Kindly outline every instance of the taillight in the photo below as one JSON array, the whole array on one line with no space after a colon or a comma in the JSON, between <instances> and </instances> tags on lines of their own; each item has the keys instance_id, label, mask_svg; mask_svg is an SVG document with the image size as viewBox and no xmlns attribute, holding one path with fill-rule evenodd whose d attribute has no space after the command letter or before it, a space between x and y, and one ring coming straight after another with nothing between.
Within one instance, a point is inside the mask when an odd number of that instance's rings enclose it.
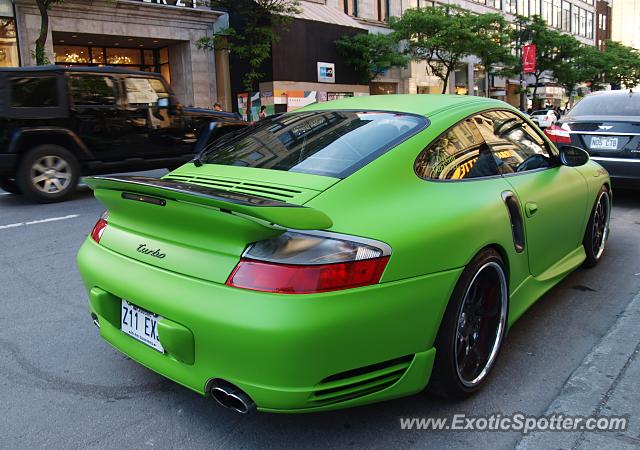
<instances>
[{"instance_id":1,"label":"taillight","mask_svg":"<svg viewBox=\"0 0 640 450\"><path fill-rule=\"evenodd\" d=\"M94 226L90 234L91 238L97 243L99 243L103 233L105 229L108 224L108 215L106 211L105 211L98 220Z\"/></svg>"},{"instance_id":2,"label":"taillight","mask_svg":"<svg viewBox=\"0 0 640 450\"><path fill-rule=\"evenodd\" d=\"M546 128L544 132L551 141L558 144L571 144L571 136L569 132L561 127L557 125L553 124Z\"/></svg>"},{"instance_id":3,"label":"taillight","mask_svg":"<svg viewBox=\"0 0 640 450\"><path fill-rule=\"evenodd\" d=\"M294 232L285 232L281 236L252 244L247 250L227 281L227 285L240 288L268 292L298 294L325 292L372 285L379 282L389 259L390 248L385 244L374 241L358 242L360 238L341 237L330 237L327 232L320 235L303 234Z\"/></svg>"}]
</instances>

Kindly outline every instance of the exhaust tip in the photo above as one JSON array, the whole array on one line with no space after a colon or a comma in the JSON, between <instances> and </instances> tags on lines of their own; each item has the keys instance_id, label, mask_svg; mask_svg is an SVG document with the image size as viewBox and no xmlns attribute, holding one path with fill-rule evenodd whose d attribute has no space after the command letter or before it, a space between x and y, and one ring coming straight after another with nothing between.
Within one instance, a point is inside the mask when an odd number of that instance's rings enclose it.
<instances>
[{"instance_id":1,"label":"exhaust tip","mask_svg":"<svg viewBox=\"0 0 640 450\"><path fill-rule=\"evenodd\" d=\"M255 410L255 404L251 398L243 391L239 388L223 380L215 380L211 388L210 392L215 401L222 406L228 409L230 409L241 414L247 414Z\"/></svg>"},{"instance_id":2,"label":"exhaust tip","mask_svg":"<svg viewBox=\"0 0 640 450\"><path fill-rule=\"evenodd\" d=\"M93 324L99 329L100 327L99 319L95 313L91 313L91 316Z\"/></svg>"}]
</instances>

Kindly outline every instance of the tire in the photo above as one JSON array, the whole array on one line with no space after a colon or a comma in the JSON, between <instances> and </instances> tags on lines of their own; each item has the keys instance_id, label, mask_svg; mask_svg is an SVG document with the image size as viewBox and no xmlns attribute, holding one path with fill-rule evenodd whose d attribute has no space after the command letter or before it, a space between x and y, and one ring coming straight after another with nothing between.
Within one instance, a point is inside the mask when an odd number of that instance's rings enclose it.
<instances>
[{"instance_id":1,"label":"tire","mask_svg":"<svg viewBox=\"0 0 640 450\"><path fill-rule=\"evenodd\" d=\"M0 189L1 189L12 194L14 194L18 195L22 193L15 180L7 177L0 177Z\"/></svg>"},{"instance_id":2,"label":"tire","mask_svg":"<svg viewBox=\"0 0 640 450\"><path fill-rule=\"evenodd\" d=\"M460 399L468 397L482 388L496 362L506 331L509 299L507 278L502 259L497 251L486 247L466 267L459 278L444 315L436 340L436 358L428 390L437 395L452 399Z\"/></svg>"},{"instance_id":3,"label":"tire","mask_svg":"<svg viewBox=\"0 0 640 450\"><path fill-rule=\"evenodd\" d=\"M66 200L76 189L80 174L80 170L78 162L74 155L65 148L55 145L41 145L30 150L24 157L19 166L16 178L16 182L23 193L32 199L41 203L57 202Z\"/></svg>"},{"instance_id":4,"label":"tire","mask_svg":"<svg viewBox=\"0 0 640 450\"><path fill-rule=\"evenodd\" d=\"M602 186L596 198L587 226L583 240L583 244L585 251L586 257L582 267L589 268L596 266L603 256L610 229L609 225L611 208L611 194L606 186Z\"/></svg>"}]
</instances>

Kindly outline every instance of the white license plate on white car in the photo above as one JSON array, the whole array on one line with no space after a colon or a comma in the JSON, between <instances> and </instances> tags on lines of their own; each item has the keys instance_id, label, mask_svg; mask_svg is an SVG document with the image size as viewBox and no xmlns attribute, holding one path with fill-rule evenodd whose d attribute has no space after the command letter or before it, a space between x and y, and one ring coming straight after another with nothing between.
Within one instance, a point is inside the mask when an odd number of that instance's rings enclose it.
<instances>
[{"instance_id":1,"label":"white license plate on white car","mask_svg":"<svg viewBox=\"0 0 640 450\"><path fill-rule=\"evenodd\" d=\"M142 309L122 299L121 306L121 330L125 333L160 352L164 353L164 350L159 340L158 333L158 321L160 317Z\"/></svg>"},{"instance_id":2,"label":"white license plate on white car","mask_svg":"<svg viewBox=\"0 0 640 450\"><path fill-rule=\"evenodd\" d=\"M591 139L590 148L595 149L616 150L618 145L618 138L610 137L603 137L593 136Z\"/></svg>"}]
</instances>

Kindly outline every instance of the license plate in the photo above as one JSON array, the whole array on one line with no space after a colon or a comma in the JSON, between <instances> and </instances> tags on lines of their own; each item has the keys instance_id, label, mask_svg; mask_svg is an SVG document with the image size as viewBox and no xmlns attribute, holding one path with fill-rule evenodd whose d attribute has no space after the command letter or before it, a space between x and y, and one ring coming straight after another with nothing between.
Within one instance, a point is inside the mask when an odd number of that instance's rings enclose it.
<instances>
[{"instance_id":1,"label":"license plate","mask_svg":"<svg viewBox=\"0 0 640 450\"><path fill-rule=\"evenodd\" d=\"M618 138L608 137L599 137L593 136L591 140L590 148L595 149L602 149L613 150L617 149L618 143Z\"/></svg>"},{"instance_id":2,"label":"license plate","mask_svg":"<svg viewBox=\"0 0 640 450\"><path fill-rule=\"evenodd\" d=\"M158 321L160 317L142 309L122 299L121 306L121 330L132 337L164 354L164 350L158 338Z\"/></svg>"}]
</instances>

